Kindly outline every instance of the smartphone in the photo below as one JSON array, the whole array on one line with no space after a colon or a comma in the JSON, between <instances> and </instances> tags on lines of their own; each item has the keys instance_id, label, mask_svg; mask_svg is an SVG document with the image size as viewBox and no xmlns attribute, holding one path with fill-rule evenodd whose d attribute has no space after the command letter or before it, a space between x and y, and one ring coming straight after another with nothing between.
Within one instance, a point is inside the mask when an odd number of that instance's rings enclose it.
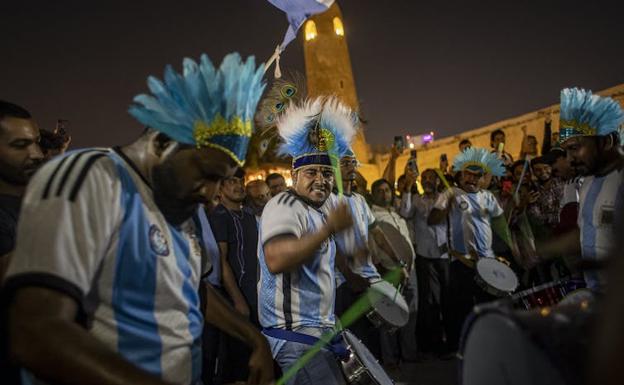
<instances>
[{"instance_id":1,"label":"smartphone","mask_svg":"<svg viewBox=\"0 0 624 385\"><path fill-rule=\"evenodd\" d=\"M404 150L406 146L405 139L403 136L395 136L394 139L394 146L401 152Z\"/></svg>"},{"instance_id":2,"label":"smartphone","mask_svg":"<svg viewBox=\"0 0 624 385\"><path fill-rule=\"evenodd\" d=\"M408 160L407 165L408 169L412 171L415 175L419 175L419 172L417 162L417 151L415 150L411 150L410 153L410 157Z\"/></svg>"},{"instance_id":3,"label":"smartphone","mask_svg":"<svg viewBox=\"0 0 624 385\"><path fill-rule=\"evenodd\" d=\"M447 154L445 153L444 153L440 155L440 161L443 162L448 162Z\"/></svg>"}]
</instances>

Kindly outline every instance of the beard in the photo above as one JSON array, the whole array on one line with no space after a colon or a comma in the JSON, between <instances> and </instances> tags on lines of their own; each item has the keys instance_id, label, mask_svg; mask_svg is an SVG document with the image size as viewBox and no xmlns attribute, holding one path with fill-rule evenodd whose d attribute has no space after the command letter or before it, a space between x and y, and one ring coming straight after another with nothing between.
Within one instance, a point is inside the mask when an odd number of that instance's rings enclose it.
<instances>
[{"instance_id":1,"label":"beard","mask_svg":"<svg viewBox=\"0 0 624 385\"><path fill-rule=\"evenodd\" d=\"M154 167L152 172L153 194L154 200L157 206L163 214L168 222L176 226L180 225L190 218L197 212L198 204L192 199L179 196L179 189L176 176L172 169L166 163Z\"/></svg>"},{"instance_id":2,"label":"beard","mask_svg":"<svg viewBox=\"0 0 624 385\"><path fill-rule=\"evenodd\" d=\"M33 163L25 166L21 168L16 168L15 166L8 164L0 159L0 179L4 182L9 185L18 186L22 187L27 185L30 179L35 173L41 165L41 162Z\"/></svg>"}]
</instances>

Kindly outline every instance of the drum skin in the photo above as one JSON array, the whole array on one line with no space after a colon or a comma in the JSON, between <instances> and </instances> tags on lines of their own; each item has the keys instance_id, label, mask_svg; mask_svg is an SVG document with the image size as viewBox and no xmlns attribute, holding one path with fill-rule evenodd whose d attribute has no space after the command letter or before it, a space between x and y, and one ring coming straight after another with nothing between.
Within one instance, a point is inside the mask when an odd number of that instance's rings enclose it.
<instances>
[{"instance_id":1,"label":"drum skin","mask_svg":"<svg viewBox=\"0 0 624 385\"><path fill-rule=\"evenodd\" d=\"M465 322L461 346L462 361L460 379L461 385L583 385L584 371L594 313L592 308L586 304L583 305L560 306L526 311L515 311L503 308L490 308L484 307Z\"/></svg>"},{"instance_id":2,"label":"drum skin","mask_svg":"<svg viewBox=\"0 0 624 385\"><path fill-rule=\"evenodd\" d=\"M379 221L378 226L383 232L395 253L407 266L411 268L415 257L413 249L410 245L408 240L393 226L390 224ZM375 253L377 258L381 264L385 269L392 270L398 266L384 251L377 247L374 241L373 242L371 236L368 243L373 243L371 250Z\"/></svg>"},{"instance_id":3,"label":"drum skin","mask_svg":"<svg viewBox=\"0 0 624 385\"><path fill-rule=\"evenodd\" d=\"M403 296L398 292L396 288L382 279L371 281L371 285L367 293L368 298L373 310L376 314L372 321L380 318L392 328L397 328L406 325L409 319L409 308ZM375 325L379 327L380 325Z\"/></svg>"},{"instance_id":4,"label":"drum skin","mask_svg":"<svg viewBox=\"0 0 624 385\"><path fill-rule=\"evenodd\" d=\"M498 260L491 258L483 258L478 260L476 266L477 273L475 278L480 287L487 292L492 295L500 297L508 295L514 291L517 287L519 282L517 277L511 268Z\"/></svg>"}]
</instances>

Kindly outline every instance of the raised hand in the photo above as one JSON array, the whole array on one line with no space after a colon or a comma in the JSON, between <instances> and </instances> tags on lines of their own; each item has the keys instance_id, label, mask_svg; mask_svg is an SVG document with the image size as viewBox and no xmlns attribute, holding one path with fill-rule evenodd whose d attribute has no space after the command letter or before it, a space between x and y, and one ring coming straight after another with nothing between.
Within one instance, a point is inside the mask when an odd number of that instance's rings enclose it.
<instances>
[{"instance_id":1,"label":"raised hand","mask_svg":"<svg viewBox=\"0 0 624 385\"><path fill-rule=\"evenodd\" d=\"M336 207L327 217L327 225L331 233L337 233L344 230L349 228L353 225L353 221L349 207L345 203L341 202Z\"/></svg>"}]
</instances>

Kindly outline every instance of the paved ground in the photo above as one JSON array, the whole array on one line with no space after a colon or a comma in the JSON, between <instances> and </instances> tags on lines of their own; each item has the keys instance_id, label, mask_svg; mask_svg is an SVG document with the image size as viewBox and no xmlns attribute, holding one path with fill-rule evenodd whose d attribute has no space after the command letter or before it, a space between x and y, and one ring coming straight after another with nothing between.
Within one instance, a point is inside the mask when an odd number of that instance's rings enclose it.
<instances>
[{"instance_id":1,"label":"paved ground","mask_svg":"<svg viewBox=\"0 0 624 385\"><path fill-rule=\"evenodd\" d=\"M458 362L455 360L448 360L444 361L438 360L429 360L419 363L408 363L402 364L400 368L396 369L387 369L388 374L395 381L396 385L458 385Z\"/></svg>"}]
</instances>

